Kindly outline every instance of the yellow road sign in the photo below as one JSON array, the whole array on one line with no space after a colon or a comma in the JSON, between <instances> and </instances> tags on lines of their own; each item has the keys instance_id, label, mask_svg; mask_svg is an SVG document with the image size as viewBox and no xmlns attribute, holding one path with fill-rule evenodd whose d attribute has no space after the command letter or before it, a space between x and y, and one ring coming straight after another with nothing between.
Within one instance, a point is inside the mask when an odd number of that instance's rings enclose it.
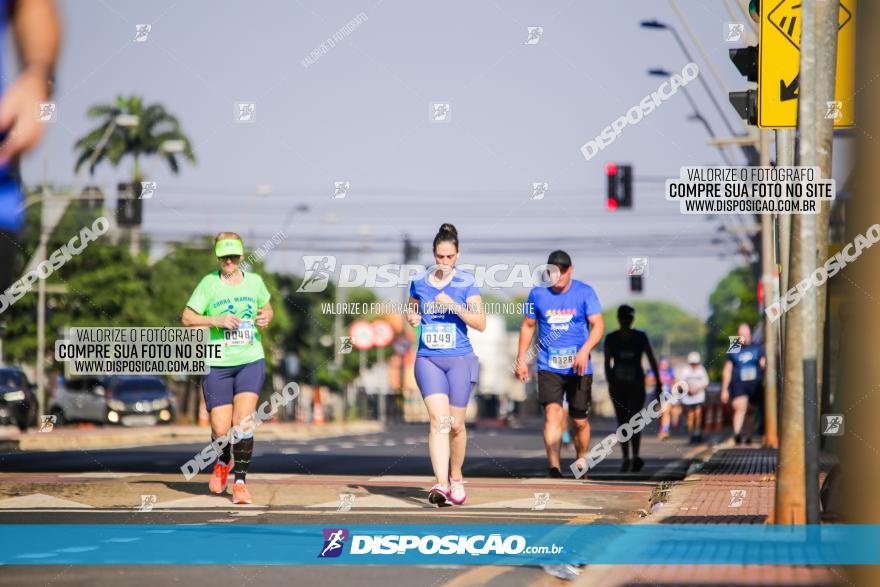
<instances>
[{"instance_id":1,"label":"yellow road sign","mask_svg":"<svg viewBox=\"0 0 880 587\"><path fill-rule=\"evenodd\" d=\"M795 128L797 124L801 23L801 3L808 0L765 0L761 4L761 20L759 46L758 85L758 126L762 128ZM856 0L841 0L838 22L838 38L835 100L824 105L826 117L835 119L834 127L848 127L854 124L855 93L854 77Z\"/></svg>"}]
</instances>

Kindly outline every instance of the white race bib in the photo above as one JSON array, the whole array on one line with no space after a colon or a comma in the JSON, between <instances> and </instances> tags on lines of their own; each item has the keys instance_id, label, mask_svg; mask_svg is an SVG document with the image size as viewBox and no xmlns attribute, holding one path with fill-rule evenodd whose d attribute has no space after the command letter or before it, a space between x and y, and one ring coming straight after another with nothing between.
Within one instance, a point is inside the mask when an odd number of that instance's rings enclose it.
<instances>
[{"instance_id":1,"label":"white race bib","mask_svg":"<svg viewBox=\"0 0 880 587\"><path fill-rule=\"evenodd\" d=\"M242 320L238 329L233 330L229 329L224 329L224 344L230 346L236 346L252 344L255 340L254 320Z\"/></svg>"},{"instance_id":2,"label":"white race bib","mask_svg":"<svg viewBox=\"0 0 880 587\"><path fill-rule=\"evenodd\" d=\"M746 366L741 368L740 373L740 378L742 382L754 381L757 377L757 368L754 366Z\"/></svg>"},{"instance_id":3,"label":"white race bib","mask_svg":"<svg viewBox=\"0 0 880 587\"><path fill-rule=\"evenodd\" d=\"M573 365L574 358L577 352L577 347L556 348L549 348L549 364L552 368L559 369L570 369Z\"/></svg>"},{"instance_id":4,"label":"white race bib","mask_svg":"<svg viewBox=\"0 0 880 587\"><path fill-rule=\"evenodd\" d=\"M456 345L457 332L454 324L446 323L436 323L434 324L423 324L422 329L421 338L426 347L433 349L454 349Z\"/></svg>"}]
</instances>

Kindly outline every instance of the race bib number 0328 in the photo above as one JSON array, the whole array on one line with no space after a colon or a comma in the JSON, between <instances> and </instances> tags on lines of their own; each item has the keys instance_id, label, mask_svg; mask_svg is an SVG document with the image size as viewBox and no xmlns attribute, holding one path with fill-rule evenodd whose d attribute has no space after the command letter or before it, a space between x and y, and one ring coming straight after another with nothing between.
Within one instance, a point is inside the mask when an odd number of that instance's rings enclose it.
<instances>
[{"instance_id":1,"label":"race bib number 0328","mask_svg":"<svg viewBox=\"0 0 880 587\"><path fill-rule=\"evenodd\" d=\"M573 365L574 358L577 352L577 347L567 347L563 348L549 348L549 363L552 368L561 369L570 369Z\"/></svg>"}]
</instances>

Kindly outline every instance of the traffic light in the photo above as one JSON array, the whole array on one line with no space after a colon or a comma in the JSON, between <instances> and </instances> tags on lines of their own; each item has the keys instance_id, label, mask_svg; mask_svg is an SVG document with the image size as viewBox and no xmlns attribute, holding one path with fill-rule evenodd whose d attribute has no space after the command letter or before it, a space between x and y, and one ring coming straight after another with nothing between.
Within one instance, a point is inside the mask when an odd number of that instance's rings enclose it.
<instances>
[{"instance_id":1,"label":"traffic light","mask_svg":"<svg viewBox=\"0 0 880 587\"><path fill-rule=\"evenodd\" d=\"M729 49L729 56L739 72L750 82L758 82L758 45L739 48ZM729 100L739 115L750 125L757 125L757 89L750 89L745 91L729 92Z\"/></svg>"},{"instance_id":2,"label":"traffic light","mask_svg":"<svg viewBox=\"0 0 880 587\"><path fill-rule=\"evenodd\" d=\"M619 206L618 183L618 168L616 164L612 162L606 164L605 169L608 180L608 186L606 200L606 206L609 211L615 211Z\"/></svg>"},{"instance_id":3,"label":"traffic light","mask_svg":"<svg viewBox=\"0 0 880 587\"><path fill-rule=\"evenodd\" d=\"M142 215L143 201L140 197L142 184L138 183L118 183L116 218L119 226L129 227L140 226L142 222Z\"/></svg>"},{"instance_id":4,"label":"traffic light","mask_svg":"<svg viewBox=\"0 0 880 587\"><path fill-rule=\"evenodd\" d=\"M643 290L643 275L629 275L630 285L630 293L641 293Z\"/></svg>"},{"instance_id":5,"label":"traffic light","mask_svg":"<svg viewBox=\"0 0 880 587\"><path fill-rule=\"evenodd\" d=\"M629 165L618 165L613 162L608 162L605 167L608 184L606 199L606 208L610 211L614 211L620 208L631 208L633 199L632 196L632 167Z\"/></svg>"},{"instance_id":6,"label":"traffic light","mask_svg":"<svg viewBox=\"0 0 880 587\"><path fill-rule=\"evenodd\" d=\"M90 185L84 188L81 193L79 199L79 206L83 209L93 211L102 211L104 204L104 195L98 186Z\"/></svg>"},{"instance_id":7,"label":"traffic light","mask_svg":"<svg viewBox=\"0 0 880 587\"><path fill-rule=\"evenodd\" d=\"M750 0L748 8L748 11L751 19L756 23L760 22L760 0Z\"/></svg>"}]
</instances>

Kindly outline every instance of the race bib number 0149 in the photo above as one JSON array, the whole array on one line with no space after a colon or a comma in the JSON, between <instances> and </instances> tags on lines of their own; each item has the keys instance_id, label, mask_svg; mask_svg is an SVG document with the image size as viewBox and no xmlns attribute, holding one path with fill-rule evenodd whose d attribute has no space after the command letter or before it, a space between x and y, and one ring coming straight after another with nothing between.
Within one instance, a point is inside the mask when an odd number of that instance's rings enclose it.
<instances>
[{"instance_id":1,"label":"race bib number 0149","mask_svg":"<svg viewBox=\"0 0 880 587\"><path fill-rule=\"evenodd\" d=\"M232 330L228 329L224 331L224 344L230 346L236 346L252 344L255 339L254 321L250 320L243 320L238 329Z\"/></svg>"},{"instance_id":2,"label":"race bib number 0149","mask_svg":"<svg viewBox=\"0 0 880 587\"><path fill-rule=\"evenodd\" d=\"M422 340L427 347L431 349L454 349L456 346L456 330L454 324L426 324L422 326Z\"/></svg>"}]
</instances>

